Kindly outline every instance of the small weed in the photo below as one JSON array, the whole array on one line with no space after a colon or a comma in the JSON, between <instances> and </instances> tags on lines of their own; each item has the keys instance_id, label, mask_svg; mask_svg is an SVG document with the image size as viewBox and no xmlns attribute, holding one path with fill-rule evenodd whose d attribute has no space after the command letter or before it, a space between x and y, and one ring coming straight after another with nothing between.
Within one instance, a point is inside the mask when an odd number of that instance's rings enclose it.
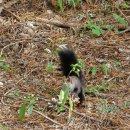
<instances>
[{"instance_id":1,"label":"small weed","mask_svg":"<svg viewBox=\"0 0 130 130\"><path fill-rule=\"evenodd\" d=\"M97 84L96 86L92 84L90 84L90 86L89 84L85 90L86 93L92 93L96 96L99 96L100 95L99 90L99 86Z\"/></svg>"},{"instance_id":2,"label":"small weed","mask_svg":"<svg viewBox=\"0 0 130 130\"><path fill-rule=\"evenodd\" d=\"M130 108L130 101L124 101L124 107L126 108Z\"/></svg>"},{"instance_id":3,"label":"small weed","mask_svg":"<svg viewBox=\"0 0 130 130\"><path fill-rule=\"evenodd\" d=\"M11 69L9 65L5 63L4 59L2 58L4 57L0 57L0 69L2 69L6 71L7 71Z\"/></svg>"},{"instance_id":4,"label":"small weed","mask_svg":"<svg viewBox=\"0 0 130 130\"><path fill-rule=\"evenodd\" d=\"M101 67L104 74L106 75L110 72L109 68L107 64L102 64Z\"/></svg>"},{"instance_id":5,"label":"small weed","mask_svg":"<svg viewBox=\"0 0 130 130\"><path fill-rule=\"evenodd\" d=\"M111 105L109 104L107 99L103 99L101 102L96 104L97 108L97 110L101 113L116 113L119 109L117 106L113 105Z\"/></svg>"},{"instance_id":6,"label":"small weed","mask_svg":"<svg viewBox=\"0 0 130 130\"><path fill-rule=\"evenodd\" d=\"M106 27L108 31L112 30L114 27L115 26L111 25L107 24Z\"/></svg>"},{"instance_id":7,"label":"small weed","mask_svg":"<svg viewBox=\"0 0 130 130\"><path fill-rule=\"evenodd\" d=\"M127 2L123 1L120 5L120 7L125 8L130 8L129 4Z\"/></svg>"},{"instance_id":8,"label":"small weed","mask_svg":"<svg viewBox=\"0 0 130 130\"><path fill-rule=\"evenodd\" d=\"M114 28L114 31L117 35L119 32L120 31L116 28Z\"/></svg>"},{"instance_id":9,"label":"small weed","mask_svg":"<svg viewBox=\"0 0 130 130\"><path fill-rule=\"evenodd\" d=\"M22 120L24 119L26 110L26 104L24 103L22 103L20 107L19 115L19 119Z\"/></svg>"},{"instance_id":10,"label":"small weed","mask_svg":"<svg viewBox=\"0 0 130 130\"><path fill-rule=\"evenodd\" d=\"M32 93L31 95L25 96L23 100L23 102L20 107L19 115L19 119L22 120L24 119L26 111L27 111L28 114L31 115L34 108L35 103L37 102L38 98L36 98Z\"/></svg>"},{"instance_id":11,"label":"small weed","mask_svg":"<svg viewBox=\"0 0 130 130\"><path fill-rule=\"evenodd\" d=\"M92 93L97 96L101 95L100 94L100 91L105 91L111 89L111 88L113 85L113 83L111 82L104 82L100 85L101 84L95 84L97 85L90 84L86 87L85 92L86 93Z\"/></svg>"},{"instance_id":12,"label":"small weed","mask_svg":"<svg viewBox=\"0 0 130 130\"><path fill-rule=\"evenodd\" d=\"M120 61L116 61L111 65L115 68L120 67L121 66L121 62Z\"/></svg>"},{"instance_id":13,"label":"small weed","mask_svg":"<svg viewBox=\"0 0 130 130\"><path fill-rule=\"evenodd\" d=\"M93 86L92 91L95 95L95 96L99 96L100 94L98 88L98 86L95 87L94 88Z\"/></svg>"},{"instance_id":14,"label":"small weed","mask_svg":"<svg viewBox=\"0 0 130 130\"><path fill-rule=\"evenodd\" d=\"M97 72L97 67L95 66L93 66L91 71L92 73L93 78L96 74Z\"/></svg>"},{"instance_id":15,"label":"small weed","mask_svg":"<svg viewBox=\"0 0 130 130\"><path fill-rule=\"evenodd\" d=\"M52 63L53 62L49 62L46 69L48 73L53 73L54 69L54 67Z\"/></svg>"},{"instance_id":16,"label":"small weed","mask_svg":"<svg viewBox=\"0 0 130 130\"><path fill-rule=\"evenodd\" d=\"M80 69L82 68L81 64L77 63L78 64L73 64L71 65L72 69L70 72L70 75L73 71L76 75L77 73L78 78L80 75Z\"/></svg>"},{"instance_id":17,"label":"small weed","mask_svg":"<svg viewBox=\"0 0 130 130\"><path fill-rule=\"evenodd\" d=\"M59 113L63 111L64 109L65 111L65 105L67 101L68 98L69 102L69 119L71 117L73 109L73 102L71 98L69 98L69 93L70 87L68 83L67 82L65 93L62 89L60 92L60 95L58 96L61 103L60 107L58 107L57 112Z\"/></svg>"},{"instance_id":18,"label":"small weed","mask_svg":"<svg viewBox=\"0 0 130 130\"><path fill-rule=\"evenodd\" d=\"M58 0L58 6L61 12L63 12L63 1L62 0Z\"/></svg>"},{"instance_id":19,"label":"small weed","mask_svg":"<svg viewBox=\"0 0 130 130\"><path fill-rule=\"evenodd\" d=\"M103 91L110 90L112 88L113 84L112 82L104 82L100 85L99 86L99 90Z\"/></svg>"},{"instance_id":20,"label":"small weed","mask_svg":"<svg viewBox=\"0 0 130 130\"><path fill-rule=\"evenodd\" d=\"M3 130L7 130L7 129L4 125L0 124L0 129Z\"/></svg>"},{"instance_id":21,"label":"small weed","mask_svg":"<svg viewBox=\"0 0 130 130\"><path fill-rule=\"evenodd\" d=\"M60 106L57 110L58 113L63 112L61 111L65 110L65 104L68 98L69 94L70 87L68 83L67 83L65 92L61 90L59 97L59 100L62 102Z\"/></svg>"},{"instance_id":22,"label":"small weed","mask_svg":"<svg viewBox=\"0 0 130 130\"><path fill-rule=\"evenodd\" d=\"M78 63L81 67L83 70L85 68L85 64L83 60L82 59L78 59Z\"/></svg>"},{"instance_id":23,"label":"small weed","mask_svg":"<svg viewBox=\"0 0 130 130\"><path fill-rule=\"evenodd\" d=\"M113 16L118 22L122 24L127 26L128 24L128 23L125 19L114 13Z\"/></svg>"},{"instance_id":24,"label":"small weed","mask_svg":"<svg viewBox=\"0 0 130 130\"><path fill-rule=\"evenodd\" d=\"M64 92L62 89L60 92L60 95L58 95L59 101L62 102L64 98L65 93Z\"/></svg>"},{"instance_id":25,"label":"small weed","mask_svg":"<svg viewBox=\"0 0 130 130\"><path fill-rule=\"evenodd\" d=\"M81 3L83 1L81 0L67 0L69 6L74 7L75 7Z\"/></svg>"},{"instance_id":26,"label":"small weed","mask_svg":"<svg viewBox=\"0 0 130 130\"><path fill-rule=\"evenodd\" d=\"M99 36L103 33L103 31L100 26L96 24L91 20L92 21L88 21L87 28L89 28L92 32L94 35Z\"/></svg>"},{"instance_id":27,"label":"small weed","mask_svg":"<svg viewBox=\"0 0 130 130\"><path fill-rule=\"evenodd\" d=\"M67 5L70 7L74 7L74 8L82 3L82 0L67 0ZM64 5L63 7L64 3L63 5L63 0L58 0L57 4L61 12L65 11L64 10Z\"/></svg>"},{"instance_id":28,"label":"small weed","mask_svg":"<svg viewBox=\"0 0 130 130\"><path fill-rule=\"evenodd\" d=\"M101 86L101 90L106 91L108 87L106 83L103 83Z\"/></svg>"}]
</instances>

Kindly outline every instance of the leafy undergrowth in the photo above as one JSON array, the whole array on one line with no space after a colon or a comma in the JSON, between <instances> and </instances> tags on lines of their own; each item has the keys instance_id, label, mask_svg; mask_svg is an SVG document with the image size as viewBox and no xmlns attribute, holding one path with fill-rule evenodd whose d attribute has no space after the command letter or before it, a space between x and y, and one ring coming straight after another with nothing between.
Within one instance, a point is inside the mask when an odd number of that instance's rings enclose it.
<instances>
[{"instance_id":1,"label":"leafy undergrowth","mask_svg":"<svg viewBox=\"0 0 130 130\"><path fill-rule=\"evenodd\" d=\"M130 64L129 66L130 58L130 30L128 24L130 20L128 16L130 16L130 5L126 2L120 4L119 8L117 7L117 3L91 3L82 3L81 7L70 8L64 7L61 13L58 9L51 6L52 12L50 9L48 4L44 5L46 3L40 0L33 3L29 3L30 1L17 2L2 12L2 16L0 16L0 25L1 29L0 36L0 97L1 100L0 105L0 128L5 130L9 129L16 130L14 129L24 130L28 129L40 130L45 129L50 130L67 128L65 129L75 130L114 129L123 129L125 130L130 129L130 87ZM78 56L80 62L84 69L83 70L85 77L85 101L84 106L77 106L70 101L71 108L67 105L62 112L58 112L59 105L53 99L57 99L63 86L65 79L62 75L61 71L59 71L59 59L57 53L59 45L70 45ZM60 95L64 95L62 91Z\"/></svg>"}]
</instances>

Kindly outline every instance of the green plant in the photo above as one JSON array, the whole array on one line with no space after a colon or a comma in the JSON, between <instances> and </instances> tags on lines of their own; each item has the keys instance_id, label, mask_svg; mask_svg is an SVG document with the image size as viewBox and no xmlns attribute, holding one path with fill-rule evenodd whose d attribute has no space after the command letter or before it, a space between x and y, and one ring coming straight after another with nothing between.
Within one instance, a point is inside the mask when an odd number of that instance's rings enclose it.
<instances>
[{"instance_id":1,"label":"green plant","mask_svg":"<svg viewBox=\"0 0 130 130\"><path fill-rule=\"evenodd\" d=\"M69 119L71 117L73 109L73 102L71 98L69 98L69 91L70 87L68 83L67 83L65 93L62 89L60 92L60 95L58 95L59 99L61 103L60 107L58 107L57 112L59 113L63 111L64 109L65 111L65 105L67 101L68 98L69 102Z\"/></svg>"},{"instance_id":2,"label":"green plant","mask_svg":"<svg viewBox=\"0 0 130 130\"><path fill-rule=\"evenodd\" d=\"M83 70L85 68L85 64L83 60L82 59L78 59L78 63L81 67Z\"/></svg>"},{"instance_id":3,"label":"green plant","mask_svg":"<svg viewBox=\"0 0 130 130\"><path fill-rule=\"evenodd\" d=\"M130 8L129 4L126 2L124 1L119 5L123 8Z\"/></svg>"},{"instance_id":4,"label":"green plant","mask_svg":"<svg viewBox=\"0 0 130 130\"><path fill-rule=\"evenodd\" d=\"M83 1L81 0L67 0L69 6L75 7L81 3Z\"/></svg>"},{"instance_id":5,"label":"green plant","mask_svg":"<svg viewBox=\"0 0 130 130\"><path fill-rule=\"evenodd\" d=\"M28 114L31 115L33 111L34 107L34 106L36 103L38 99L39 98L37 98L32 94L27 96L26 95L23 99L23 102L20 107L19 115L19 119L22 120L24 119L26 111L27 111Z\"/></svg>"},{"instance_id":6,"label":"green plant","mask_svg":"<svg viewBox=\"0 0 130 130\"><path fill-rule=\"evenodd\" d=\"M88 27L92 32L94 34L97 36L100 36L103 32L103 31L99 25L97 25L91 20L92 21L88 21L87 25L87 29Z\"/></svg>"},{"instance_id":7,"label":"green plant","mask_svg":"<svg viewBox=\"0 0 130 130\"><path fill-rule=\"evenodd\" d=\"M111 65L115 68L120 67L121 66L121 62L120 61L116 61Z\"/></svg>"},{"instance_id":8,"label":"green plant","mask_svg":"<svg viewBox=\"0 0 130 130\"><path fill-rule=\"evenodd\" d=\"M26 110L26 104L24 103L22 103L20 107L19 114L19 119L22 120L24 119Z\"/></svg>"},{"instance_id":9,"label":"green plant","mask_svg":"<svg viewBox=\"0 0 130 130\"><path fill-rule=\"evenodd\" d=\"M53 62L49 62L47 66L47 68L46 68L48 73L52 73L54 71L54 67L52 63Z\"/></svg>"},{"instance_id":10,"label":"green plant","mask_svg":"<svg viewBox=\"0 0 130 130\"><path fill-rule=\"evenodd\" d=\"M119 32L120 31L116 28L114 28L114 31L117 35Z\"/></svg>"},{"instance_id":11,"label":"green plant","mask_svg":"<svg viewBox=\"0 0 130 130\"><path fill-rule=\"evenodd\" d=\"M67 83L65 92L61 90L59 97L59 99L61 102L60 108L59 106L57 110L58 113L63 111L64 109L65 111L65 104L67 100L69 95L69 91L70 87L68 83Z\"/></svg>"},{"instance_id":12,"label":"green plant","mask_svg":"<svg viewBox=\"0 0 130 130\"><path fill-rule=\"evenodd\" d=\"M92 76L95 76L97 71L97 67L95 66L93 66L91 72L92 72Z\"/></svg>"},{"instance_id":13,"label":"green plant","mask_svg":"<svg viewBox=\"0 0 130 130\"><path fill-rule=\"evenodd\" d=\"M58 0L58 6L61 12L62 11L63 13L63 1L62 0Z\"/></svg>"},{"instance_id":14,"label":"green plant","mask_svg":"<svg viewBox=\"0 0 130 130\"><path fill-rule=\"evenodd\" d=\"M103 71L103 72L106 76L109 72L110 71L108 65L106 64L102 64L101 67Z\"/></svg>"},{"instance_id":15,"label":"green plant","mask_svg":"<svg viewBox=\"0 0 130 130\"><path fill-rule=\"evenodd\" d=\"M7 130L7 129L4 125L0 124L0 129L3 130Z\"/></svg>"},{"instance_id":16,"label":"green plant","mask_svg":"<svg viewBox=\"0 0 130 130\"><path fill-rule=\"evenodd\" d=\"M4 57L0 57L0 68L7 71L11 69L9 65L5 63L4 59L2 58Z\"/></svg>"},{"instance_id":17,"label":"green plant","mask_svg":"<svg viewBox=\"0 0 130 130\"><path fill-rule=\"evenodd\" d=\"M115 113L120 109L116 106L115 105L111 105L109 104L107 99L102 99L104 100L100 100L102 101L96 104L97 107L97 110L101 113Z\"/></svg>"},{"instance_id":18,"label":"green plant","mask_svg":"<svg viewBox=\"0 0 130 130\"><path fill-rule=\"evenodd\" d=\"M99 90L99 86L97 84L96 86L92 88L92 92L96 95L94 96L99 96L100 95Z\"/></svg>"},{"instance_id":19,"label":"green plant","mask_svg":"<svg viewBox=\"0 0 130 130\"><path fill-rule=\"evenodd\" d=\"M113 29L115 27L112 25L107 24L106 27L107 30L109 31Z\"/></svg>"},{"instance_id":20,"label":"green plant","mask_svg":"<svg viewBox=\"0 0 130 130\"><path fill-rule=\"evenodd\" d=\"M109 86L105 83L104 82L101 86L101 90L106 91L108 87Z\"/></svg>"},{"instance_id":21,"label":"green plant","mask_svg":"<svg viewBox=\"0 0 130 130\"><path fill-rule=\"evenodd\" d=\"M58 95L59 101L62 102L64 98L65 93L62 89L60 92L60 95Z\"/></svg>"},{"instance_id":22,"label":"green plant","mask_svg":"<svg viewBox=\"0 0 130 130\"><path fill-rule=\"evenodd\" d=\"M125 108L129 108L130 106L130 101L124 101L124 106Z\"/></svg>"},{"instance_id":23,"label":"green plant","mask_svg":"<svg viewBox=\"0 0 130 130\"><path fill-rule=\"evenodd\" d=\"M81 64L77 63L78 64L73 64L71 65L72 69L71 68L70 75L73 71L76 75L77 73L78 78L80 75L80 69L82 68Z\"/></svg>"},{"instance_id":24,"label":"green plant","mask_svg":"<svg viewBox=\"0 0 130 130\"><path fill-rule=\"evenodd\" d=\"M128 24L128 23L125 19L114 13L113 12L113 17L120 23L127 26Z\"/></svg>"},{"instance_id":25,"label":"green plant","mask_svg":"<svg viewBox=\"0 0 130 130\"><path fill-rule=\"evenodd\" d=\"M92 93L96 96L99 96L100 95L99 90L99 85L96 85L96 86L92 84L89 84L85 90L86 93Z\"/></svg>"}]
</instances>

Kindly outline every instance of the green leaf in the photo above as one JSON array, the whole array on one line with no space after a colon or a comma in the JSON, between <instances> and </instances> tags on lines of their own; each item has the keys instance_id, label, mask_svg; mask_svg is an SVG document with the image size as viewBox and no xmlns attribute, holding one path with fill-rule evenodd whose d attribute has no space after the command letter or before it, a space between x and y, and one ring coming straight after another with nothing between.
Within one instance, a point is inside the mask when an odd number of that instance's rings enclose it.
<instances>
[{"instance_id":1,"label":"green leaf","mask_svg":"<svg viewBox=\"0 0 130 130\"><path fill-rule=\"evenodd\" d=\"M29 104L28 113L30 115L31 115L33 111L34 107L32 104L30 106Z\"/></svg>"},{"instance_id":2,"label":"green leaf","mask_svg":"<svg viewBox=\"0 0 130 130\"><path fill-rule=\"evenodd\" d=\"M64 99L62 101L61 105L58 109L58 113L64 110L65 108L65 104L67 100L69 93L69 89L70 87L68 83L67 83L65 92Z\"/></svg>"},{"instance_id":3,"label":"green leaf","mask_svg":"<svg viewBox=\"0 0 130 130\"><path fill-rule=\"evenodd\" d=\"M71 6L75 7L75 1L73 0L68 0L68 5Z\"/></svg>"},{"instance_id":4,"label":"green leaf","mask_svg":"<svg viewBox=\"0 0 130 130\"><path fill-rule=\"evenodd\" d=\"M84 69L85 68L85 64L83 60L82 59L78 59L78 63L80 67L80 68Z\"/></svg>"},{"instance_id":5,"label":"green leaf","mask_svg":"<svg viewBox=\"0 0 130 130\"><path fill-rule=\"evenodd\" d=\"M26 104L24 103L23 102L21 106L20 106L19 119L22 120L24 119L26 110Z\"/></svg>"},{"instance_id":6,"label":"green leaf","mask_svg":"<svg viewBox=\"0 0 130 130\"><path fill-rule=\"evenodd\" d=\"M120 31L116 28L114 28L114 31L117 35L119 32Z\"/></svg>"},{"instance_id":7,"label":"green leaf","mask_svg":"<svg viewBox=\"0 0 130 130\"><path fill-rule=\"evenodd\" d=\"M80 74L80 70L82 67L78 62L77 64L73 64L71 65L72 69L70 72L70 75L73 71L79 78Z\"/></svg>"},{"instance_id":8,"label":"green leaf","mask_svg":"<svg viewBox=\"0 0 130 130\"><path fill-rule=\"evenodd\" d=\"M126 8L130 8L129 4L127 2L123 1L120 5L121 7Z\"/></svg>"},{"instance_id":9,"label":"green leaf","mask_svg":"<svg viewBox=\"0 0 130 130\"><path fill-rule=\"evenodd\" d=\"M63 90L61 90L60 93L60 95L58 95L60 101L63 101L64 97L65 94Z\"/></svg>"},{"instance_id":10,"label":"green leaf","mask_svg":"<svg viewBox=\"0 0 130 130\"><path fill-rule=\"evenodd\" d=\"M106 91L107 87L107 85L106 84L102 84L101 89L105 91Z\"/></svg>"},{"instance_id":11,"label":"green leaf","mask_svg":"<svg viewBox=\"0 0 130 130\"><path fill-rule=\"evenodd\" d=\"M4 70L10 70L10 66L9 65L4 63L5 62L0 61L0 68Z\"/></svg>"},{"instance_id":12,"label":"green leaf","mask_svg":"<svg viewBox=\"0 0 130 130\"><path fill-rule=\"evenodd\" d=\"M106 25L106 27L109 31L112 30L113 26L114 25L108 25L110 24Z\"/></svg>"},{"instance_id":13,"label":"green leaf","mask_svg":"<svg viewBox=\"0 0 130 130\"><path fill-rule=\"evenodd\" d=\"M47 72L52 73L54 70L53 64L49 62L47 66Z\"/></svg>"},{"instance_id":14,"label":"green leaf","mask_svg":"<svg viewBox=\"0 0 130 130\"><path fill-rule=\"evenodd\" d=\"M103 32L103 31L100 26L96 25L93 21L88 21L87 27L92 30L92 33L98 36L100 36Z\"/></svg>"},{"instance_id":15,"label":"green leaf","mask_svg":"<svg viewBox=\"0 0 130 130\"><path fill-rule=\"evenodd\" d=\"M118 22L124 25L128 25L128 23L125 19L114 13L113 16Z\"/></svg>"},{"instance_id":16,"label":"green leaf","mask_svg":"<svg viewBox=\"0 0 130 130\"><path fill-rule=\"evenodd\" d=\"M63 12L63 4L62 0L58 0L58 7L61 9L59 10Z\"/></svg>"},{"instance_id":17,"label":"green leaf","mask_svg":"<svg viewBox=\"0 0 130 130\"><path fill-rule=\"evenodd\" d=\"M7 129L4 125L0 124L0 126L1 130L7 130Z\"/></svg>"},{"instance_id":18,"label":"green leaf","mask_svg":"<svg viewBox=\"0 0 130 130\"><path fill-rule=\"evenodd\" d=\"M95 76L97 71L97 68L94 66L92 69L92 76Z\"/></svg>"},{"instance_id":19,"label":"green leaf","mask_svg":"<svg viewBox=\"0 0 130 130\"><path fill-rule=\"evenodd\" d=\"M109 71L109 67L105 64L103 64L101 65L104 73L105 74L107 75Z\"/></svg>"}]
</instances>

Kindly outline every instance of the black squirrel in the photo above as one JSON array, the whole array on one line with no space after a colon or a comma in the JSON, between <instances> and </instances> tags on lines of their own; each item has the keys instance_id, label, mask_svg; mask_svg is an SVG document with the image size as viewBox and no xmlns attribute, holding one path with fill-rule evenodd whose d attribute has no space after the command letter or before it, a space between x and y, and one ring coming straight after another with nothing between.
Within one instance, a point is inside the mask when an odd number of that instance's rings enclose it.
<instances>
[{"instance_id":1,"label":"black squirrel","mask_svg":"<svg viewBox=\"0 0 130 130\"><path fill-rule=\"evenodd\" d=\"M76 56L73 50L69 48L64 46L64 47L61 48L58 54L59 54L61 64L61 68L64 76L69 77L70 94L73 94L71 95L76 94L79 98L79 104L82 104L85 99L84 93L83 91L84 83L83 79L84 79L81 69L82 68L78 68L79 70L79 75L76 75L78 74L74 72L76 71L72 71L72 65L78 64L78 61Z\"/></svg>"}]
</instances>

